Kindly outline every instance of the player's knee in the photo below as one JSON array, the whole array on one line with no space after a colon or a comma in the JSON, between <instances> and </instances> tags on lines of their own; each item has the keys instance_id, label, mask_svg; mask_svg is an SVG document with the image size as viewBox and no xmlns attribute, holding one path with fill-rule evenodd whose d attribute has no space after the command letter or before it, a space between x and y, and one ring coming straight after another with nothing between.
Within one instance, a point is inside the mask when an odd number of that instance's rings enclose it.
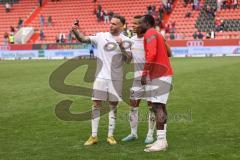
<instances>
[{"instance_id":1,"label":"player's knee","mask_svg":"<svg viewBox=\"0 0 240 160\"><path fill-rule=\"evenodd\" d=\"M159 111L160 110L164 112L165 112L166 108L165 109L165 104L161 103L152 103L152 108Z\"/></svg>"},{"instance_id":2,"label":"player's knee","mask_svg":"<svg viewBox=\"0 0 240 160\"><path fill-rule=\"evenodd\" d=\"M109 105L112 107L116 107L118 104L117 100L116 102L112 101L108 103L110 104Z\"/></svg>"},{"instance_id":3,"label":"player's knee","mask_svg":"<svg viewBox=\"0 0 240 160\"><path fill-rule=\"evenodd\" d=\"M165 108L165 104L161 103L156 103L157 105L157 107L161 107L163 110Z\"/></svg>"},{"instance_id":4,"label":"player's knee","mask_svg":"<svg viewBox=\"0 0 240 160\"><path fill-rule=\"evenodd\" d=\"M95 100L93 102L93 106L97 108L101 107L101 101Z\"/></svg>"},{"instance_id":5,"label":"player's knee","mask_svg":"<svg viewBox=\"0 0 240 160\"><path fill-rule=\"evenodd\" d=\"M148 101L147 100L147 104L149 108L152 108L152 102Z\"/></svg>"},{"instance_id":6,"label":"player's knee","mask_svg":"<svg viewBox=\"0 0 240 160\"><path fill-rule=\"evenodd\" d=\"M117 112L117 108L118 102L109 102L109 106L110 112L113 111L114 111L114 115L111 115L115 117Z\"/></svg>"},{"instance_id":7,"label":"player's knee","mask_svg":"<svg viewBox=\"0 0 240 160\"><path fill-rule=\"evenodd\" d=\"M130 106L133 107L138 107L138 102L135 100L130 100Z\"/></svg>"},{"instance_id":8,"label":"player's knee","mask_svg":"<svg viewBox=\"0 0 240 160\"><path fill-rule=\"evenodd\" d=\"M157 111L157 108L153 106L151 107L153 108L149 108L149 110L154 112L156 115Z\"/></svg>"}]
</instances>

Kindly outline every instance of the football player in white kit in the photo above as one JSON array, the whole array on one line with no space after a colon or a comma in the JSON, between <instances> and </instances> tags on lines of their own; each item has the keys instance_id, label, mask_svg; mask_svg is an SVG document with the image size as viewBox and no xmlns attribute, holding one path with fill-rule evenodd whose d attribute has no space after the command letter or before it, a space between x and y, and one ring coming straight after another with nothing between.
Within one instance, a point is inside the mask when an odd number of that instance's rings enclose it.
<instances>
[{"instance_id":1,"label":"football player in white kit","mask_svg":"<svg viewBox=\"0 0 240 160\"><path fill-rule=\"evenodd\" d=\"M127 37L122 34L123 29L125 22L125 18L119 15L115 15L112 19L110 25L110 32L102 32L98 33L94 36L85 36L78 31L78 26L74 25L72 31L75 35L77 39L81 42L95 45L97 47L97 51L96 55L97 59L97 69L93 86L93 94L92 98L93 102L92 111L92 119L91 123L92 127L92 134L89 138L84 145L92 145L98 142L97 136L98 128L100 117L100 107L103 101L108 101L110 109L109 114L109 121L107 142L112 145L117 143L113 135L115 127L116 115L116 109L119 101L121 101L122 84L123 78L123 64L125 60L131 59L131 54L130 50L131 40Z\"/></svg>"},{"instance_id":2,"label":"football player in white kit","mask_svg":"<svg viewBox=\"0 0 240 160\"><path fill-rule=\"evenodd\" d=\"M154 141L153 136L154 131L155 127L155 115L152 109L151 105L150 98L146 93L148 87L147 85L143 86L141 83L141 77L145 62L145 55L144 46L143 39L144 41L143 35L138 30L139 23L142 16L135 16L133 22L133 32L137 34L131 38L133 44L132 47L132 55L134 66L134 78L132 87L130 91L130 105L129 120L131 129L131 133L126 137L121 140L126 142L134 140L138 138L137 132L138 122L138 110L140 101L143 99L148 101L149 112L148 115L148 132L146 138L144 142L145 144L149 144L153 142Z\"/></svg>"}]
</instances>

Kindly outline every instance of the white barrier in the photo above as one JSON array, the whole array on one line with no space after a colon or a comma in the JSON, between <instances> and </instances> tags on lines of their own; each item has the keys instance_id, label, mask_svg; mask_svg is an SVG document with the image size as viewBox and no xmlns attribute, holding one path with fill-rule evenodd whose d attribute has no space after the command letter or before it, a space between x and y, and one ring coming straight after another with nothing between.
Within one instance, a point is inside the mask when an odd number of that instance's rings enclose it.
<instances>
[{"instance_id":1,"label":"white barrier","mask_svg":"<svg viewBox=\"0 0 240 160\"><path fill-rule=\"evenodd\" d=\"M24 59L56 59L73 58L79 56L88 56L89 54L89 50L87 49L73 49L69 50L16 50L10 50L0 51L0 58L4 60L17 59L19 60Z\"/></svg>"},{"instance_id":2,"label":"white barrier","mask_svg":"<svg viewBox=\"0 0 240 160\"><path fill-rule=\"evenodd\" d=\"M198 46L196 47L173 47L171 48L173 55L173 56L178 57L185 57L190 56L194 57L215 56L219 56L236 55L240 55L240 46L227 46L209 47Z\"/></svg>"},{"instance_id":3,"label":"white barrier","mask_svg":"<svg viewBox=\"0 0 240 160\"><path fill-rule=\"evenodd\" d=\"M0 50L0 59L30 59L62 59L69 58L67 59L73 58L79 56L89 56L89 49L65 49L63 50ZM172 52L174 57L207 57L211 56L215 57L222 56L240 56L240 46L231 46L225 47L227 46L221 47L204 47L198 46L200 47L172 47ZM94 51L95 55L97 54L96 49Z\"/></svg>"}]
</instances>

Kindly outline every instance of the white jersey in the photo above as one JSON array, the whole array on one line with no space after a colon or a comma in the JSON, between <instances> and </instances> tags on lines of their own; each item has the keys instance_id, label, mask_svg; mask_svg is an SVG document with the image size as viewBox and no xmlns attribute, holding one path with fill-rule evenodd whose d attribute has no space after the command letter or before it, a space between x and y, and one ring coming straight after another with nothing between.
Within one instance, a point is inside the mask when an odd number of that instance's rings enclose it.
<instances>
[{"instance_id":1,"label":"white jersey","mask_svg":"<svg viewBox=\"0 0 240 160\"><path fill-rule=\"evenodd\" d=\"M99 33L98 33L94 36L90 36L91 43L97 47L97 51L96 55L97 59L97 65L96 78L108 79L109 80L122 80L123 78L123 65L124 59L120 49L114 37L111 33L107 32L101 32ZM119 35L122 40L122 41L126 41L131 42L131 40L127 37L122 34ZM129 51L131 49L129 48L125 50Z\"/></svg>"},{"instance_id":2,"label":"white jersey","mask_svg":"<svg viewBox=\"0 0 240 160\"><path fill-rule=\"evenodd\" d=\"M144 39L145 38L138 38L136 35L131 38L131 39L133 43L132 50L132 54L134 66L134 79L137 80L141 80L142 72L144 68L145 61L145 57L144 42L143 43Z\"/></svg>"}]
</instances>

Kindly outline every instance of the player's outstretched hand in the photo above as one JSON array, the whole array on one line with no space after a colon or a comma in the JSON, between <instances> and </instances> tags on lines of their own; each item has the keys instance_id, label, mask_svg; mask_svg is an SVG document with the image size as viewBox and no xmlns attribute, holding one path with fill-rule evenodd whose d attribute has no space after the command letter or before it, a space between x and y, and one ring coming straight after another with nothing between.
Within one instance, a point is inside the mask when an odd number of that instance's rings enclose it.
<instances>
[{"instance_id":1,"label":"player's outstretched hand","mask_svg":"<svg viewBox=\"0 0 240 160\"><path fill-rule=\"evenodd\" d=\"M73 25L71 31L72 32L76 35L77 32L78 34L79 27L77 25Z\"/></svg>"}]
</instances>

